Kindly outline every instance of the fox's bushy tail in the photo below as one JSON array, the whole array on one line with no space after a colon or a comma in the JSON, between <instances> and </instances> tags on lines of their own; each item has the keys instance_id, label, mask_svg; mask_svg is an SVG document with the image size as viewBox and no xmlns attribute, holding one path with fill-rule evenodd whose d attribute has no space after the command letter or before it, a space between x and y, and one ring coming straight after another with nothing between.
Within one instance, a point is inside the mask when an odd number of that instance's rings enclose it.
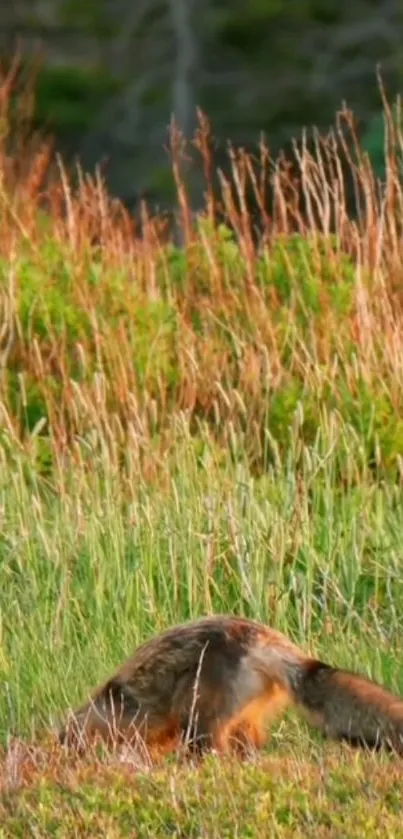
<instances>
[{"instance_id":1,"label":"fox's bushy tail","mask_svg":"<svg viewBox=\"0 0 403 839\"><path fill-rule=\"evenodd\" d=\"M355 673L333 667L319 660L308 658L287 650L278 650L269 646L254 651L253 655L255 666L277 680L288 693L291 700L303 713L314 726L321 729L326 736L332 739L348 741L351 745L377 749L383 747L403 755L403 700L391 693L375 682Z\"/></svg>"}]
</instances>

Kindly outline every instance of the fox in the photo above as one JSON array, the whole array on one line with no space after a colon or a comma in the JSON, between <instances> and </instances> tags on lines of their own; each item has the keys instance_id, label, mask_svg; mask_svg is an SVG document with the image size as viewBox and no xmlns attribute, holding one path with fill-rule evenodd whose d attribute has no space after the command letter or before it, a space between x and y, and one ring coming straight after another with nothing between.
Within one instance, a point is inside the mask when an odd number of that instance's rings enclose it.
<instances>
[{"instance_id":1,"label":"fox","mask_svg":"<svg viewBox=\"0 0 403 839\"><path fill-rule=\"evenodd\" d=\"M74 712L70 712L57 733L60 745L83 751L94 737L107 742L140 743L148 749L162 755L183 746L187 754L200 757L208 752L219 754L234 753L241 757L264 748L269 723L291 704L326 738L373 750L383 747L401 756L403 752L403 700L362 675L335 667L307 655L281 632L255 620L229 615L218 615L196 619L170 628L142 643L126 661Z\"/></svg>"}]
</instances>

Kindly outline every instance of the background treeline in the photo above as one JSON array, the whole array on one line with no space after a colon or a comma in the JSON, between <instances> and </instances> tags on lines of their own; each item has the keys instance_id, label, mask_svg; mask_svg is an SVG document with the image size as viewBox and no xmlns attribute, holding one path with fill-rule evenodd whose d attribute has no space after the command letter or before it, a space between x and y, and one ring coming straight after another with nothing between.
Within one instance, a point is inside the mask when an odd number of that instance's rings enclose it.
<instances>
[{"instance_id":1,"label":"background treeline","mask_svg":"<svg viewBox=\"0 0 403 839\"><path fill-rule=\"evenodd\" d=\"M290 146L291 138L313 124L325 130L344 100L354 111L362 136L377 168L382 166L381 102L375 73L378 61L391 97L401 90L403 59L402 39L403 9L398 0L358 0L351 4L335 0L170 0L16 0L0 8L0 48L5 57L19 44L24 59L41 56L37 85L36 116L38 124L56 133L58 147L67 155L79 154L86 169L101 161L109 189L134 210L140 198L145 196L153 207L170 208L174 197L172 171L167 150L169 122L173 111L184 135L192 138L196 124L196 107L200 107L212 123L215 165L226 166L226 140L255 150L263 133L272 153ZM197 166L190 175L192 206L202 206L202 187Z\"/></svg>"}]
</instances>

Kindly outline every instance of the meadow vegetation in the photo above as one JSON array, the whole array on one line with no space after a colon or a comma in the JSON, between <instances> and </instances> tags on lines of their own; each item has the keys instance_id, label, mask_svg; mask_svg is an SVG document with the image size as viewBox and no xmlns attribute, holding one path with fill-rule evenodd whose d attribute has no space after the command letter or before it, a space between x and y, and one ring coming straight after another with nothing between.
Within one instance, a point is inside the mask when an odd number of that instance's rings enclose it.
<instances>
[{"instance_id":1,"label":"meadow vegetation","mask_svg":"<svg viewBox=\"0 0 403 839\"><path fill-rule=\"evenodd\" d=\"M155 769L127 754L91 756L78 765L55 751L49 732L53 725L145 637L176 622L210 612L233 612L265 620L329 662L360 670L403 693L400 659L403 637L403 352L401 135L386 113L386 180L379 185L353 134L349 115L328 138L317 139L314 153L302 143L295 146L302 200L298 206L285 163L273 164L270 216L264 208L264 184L269 174L268 154L262 146L258 162L233 151L231 182L222 180L219 218L207 178L205 213L192 220L174 160L184 246L176 246L161 221L144 216L140 233L124 210L107 196L101 182L79 174L73 185L61 165L52 165L46 144L10 150L6 82L1 99L0 194L0 778L0 836L216 837L301 836L401 836L401 769L398 759L363 755L323 742L291 713L274 728L266 753L244 766L211 758L198 770L181 766L174 757ZM356 183L358 212L353 220L345 211L341 158L345 157ZM261 210L259 238L253 229L245 195L251 189ZM197 138L202 164L209 171L204 122Z\"/></svg>"}]
</instances>

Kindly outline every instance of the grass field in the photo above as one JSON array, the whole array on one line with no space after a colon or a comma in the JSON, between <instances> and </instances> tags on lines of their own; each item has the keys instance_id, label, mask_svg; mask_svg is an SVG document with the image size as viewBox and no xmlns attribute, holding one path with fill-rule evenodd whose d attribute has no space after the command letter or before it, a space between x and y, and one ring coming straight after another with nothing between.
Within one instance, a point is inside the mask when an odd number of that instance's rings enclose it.
<instances>
[{"instance_id":1,"label":"grass field","mask_svg":"<svg viewBox=\"0 0 403 839\"><path fill-rule=\"evenodd\" d=\"M207 438L201 455L188 435L179 430L174 454L161 465L159 483L152 487L133 466L128 480L118 473L108 457L93 457L91 471L77 465L65 470L63 487L30 471L22 456L15 454L13 469L2 469L2 514L1 667L6 689L1 695L1 738L6 747L8 734L18 735L17 746L10 742L1 773L8 792L4 800L3 835L64 836L82 835L139 836L243 836L307 834L340 835L352 819L348 835L375 835L381 824L390 826L390 835L400 835L399 785L403 776L398 760L354 755L349 749L326 744L291 712L275 726L265 756L245 768L211 761L196 773L172 763L153 772L137 767L130 755L121 767L106 754L76 770L44 747L26 761L21 737L38 743L70 703L79 702L142 638L177 621L205 613L228 611L265 619L326 660L360 670L403 692L401 667L403 581L401 551L402 507L400 489L364 481L348 491L339 492L330 439L327 457L308 453L296 481L292 459L258 478L251 477L246 464L217 461Z\"/></svg>"},{"instance_id":2,"label":"grass field","mask_svg":"<svg viewBox=\"0 0 403 839\"><path fill-rule=\"evenodd\" d=\"M185 248L175 248L150 220L136 239L130 220L109 201L100 184L85 180L73 191L63 173L43 192L48 159L45 149L32 153L27 172L1 148L3 183L0 194L0 406L0 836L113 837L403 836L400 813L403 772L398 759L357 753L324 741L291 711L274 726L265 753L244 765L210 758L197 770L172 759L154 768L126 753L92 755L78 764L54 750L49 733L53 726L143 639L173 623L207 613L231 612L265 620L326 661L359 670L403 694L403 671L399 668L403 638L403 319L402 304L403 248L400 236L403 198L397 177L400 136L388 151L387 184L379 195L366 159L356 151L355 174L364 200L361 215L353 221L345 214L336 154L330 141L313 156L301 151L306 215L300 218L286 198L285 174L278 171L278 197L267 243L256 248L242 197L243 178L254 176L242 155L234 163L232 191L223 183L223 200L233 232L215 223L207 191L206 214L193 232L185 226Z\"/></svg>"}]
</instances>

